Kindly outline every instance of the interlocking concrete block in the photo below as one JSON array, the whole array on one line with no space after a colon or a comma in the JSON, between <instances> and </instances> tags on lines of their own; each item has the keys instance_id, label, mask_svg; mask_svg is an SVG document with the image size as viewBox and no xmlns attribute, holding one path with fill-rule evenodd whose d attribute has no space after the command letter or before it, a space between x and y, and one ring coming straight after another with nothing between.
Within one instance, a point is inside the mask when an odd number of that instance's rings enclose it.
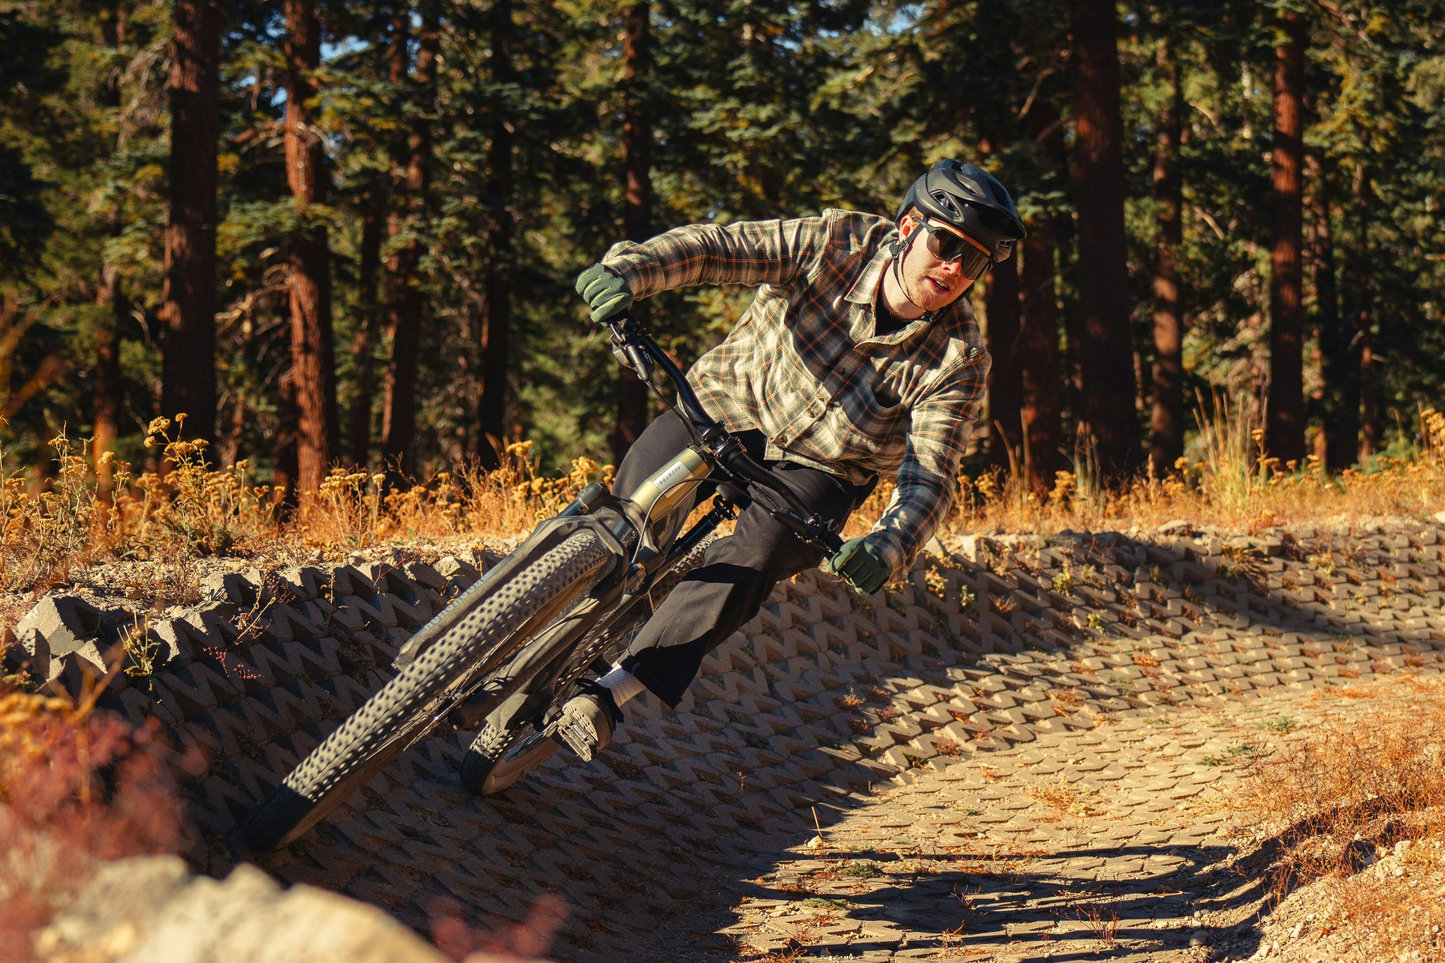
<instances>
[{"instance_id":1,"label":"interlocking concrete block","mask_svg":"<svg viewBox=\"0 0 1445 963\"><path fill-rule=\"evenodd\" d=\"M247 608L254 606L261 591L261 584L249 578L246 573L238 572L221 573L216 571L206 576L200 584L201 599L208 602L223 601Z\"/></svg>"},{"instance_id":2,"label":"interlocking concrete block","mask_svg":"<svg viewBox=\"0 0 1445 963\"><path fill-rule=\"evenodd\" d=\"M405 573L415 584L439 591L445 591L448 587L448 580L437 569L426 563L418 561L412 561L403 566Z\"/></svg>"},{"instance_id":3,"label":"interlocking concrete block","mask_svg":"<svg viewBox=\"0 0 1445 963\"><path fill-rule=\"evenodd\" d=\"M6 673L25 673L38 682L44 682L52 678L50 650L46 638L33 626L28 628L4 651L3 668Z\"/></svg>"},{"instance_id":4,"label":"interlocking concrete block","mask_svg":"<svg viewBox=\"0 0 1445 963\"><path fill-rule=\"evenodd\" d=\"M469 561L455 556L445 556L437 562L435 569L445 582L445 589L453 591L464 591L481 578L481 571Z\"/></svg>"},{"instance_id":5,"label":"interlocking concrete block","mask_svg":"<svg viewBox=\"0 0 1445 963\"><path fill-rule=\"evenodd\" d=\"M78 598L63 596L52 596L43 599L16 623L14 630L17 637L23 639L32 631L43 637L51 658L58 658L78 649L84 640L99 633L102 626L102 611Z\"/></svg>"}]
</instances>

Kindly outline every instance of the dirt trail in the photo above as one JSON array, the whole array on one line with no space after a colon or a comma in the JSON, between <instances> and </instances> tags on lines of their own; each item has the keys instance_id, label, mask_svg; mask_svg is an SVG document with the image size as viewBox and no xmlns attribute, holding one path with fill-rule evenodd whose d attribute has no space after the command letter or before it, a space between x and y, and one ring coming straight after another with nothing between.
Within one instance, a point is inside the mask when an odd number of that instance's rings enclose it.
<instances>
[{"instance_id":1,"label":"dirt trail","mask_svg":"<svg viewBox=\"0 0 1445 963\"><path fill-rule=\"evenodd\" d=\"M289 851L257 862L282 882L309 882L372 903L425 934L440 916L492 933L560 908L563 918L551 953L560 960L731 959L750 952L917 955L945 951L967 960L1037 954L1062 942L1103 955L1243 953L1257 936L1228 913L1249 913L1258 889L1234 894L1232 875L1201 897L1206 868L1228 854L1204 799L1234 777L1229 766L1199 766L1205 756L1229 761L1236 734L1211 722L1248 727L1267 700L1384 675L1437 671L1445 648L1440 525L1397 521L1372 527L1241 536L1182 530L969 541L952 556L924 558L902 589L852 600L833 579L811 572L780 588L759 617L713 655L678 713L639 699L614 747L585 767L558 758L499 800L475 800L456 778L463 737L434 738L391 766ZM206 762L182 776L197 843L187 855L197 869L220 877L235 865L234 829L275 780L388 678L390 655L456 591L477 576L470 559L446 559L436 565L368 566L211 578L207 604L151 628L157 671L107 693L102 703L139 722L152 717ZM72 687L118 630L113 620L60 604L20 627L40 673ZM829 842L821 851L801 849L818 830ZM799 939L799 924L823 936Z\"/></svg>"},{"instance_id":2,"label":"dirt trail","mask_svg":"<svg viewBox=\"0 0 1445 963\"><path fill-rule=\"evenodd\" d=\"M1241 960L1260 954L1338 961L1354 955L1348 940L1327 938L1308 907L1320 894L1300 893L1285 921L1257 874L1259 843L1240 838L1241 817L1228 809L1254 757L1267 755L1286 733L1340 718L1363 723L1390 701L1398 680L1348 688L1315 684L1270 691L1223 706L1138 713L1091 732L1046 735L1026 747L951 763L846 814L825 831L820 845L811 840L774 853L767 873L714 894L713 904L726 908L694 922L698 934L723 933L735 940L739 957L1013 961L1092 958L1130 963ZM670 941L677 959L711 959L686 950L696 937L686 932Z\"/></svg>"}]
</instances>

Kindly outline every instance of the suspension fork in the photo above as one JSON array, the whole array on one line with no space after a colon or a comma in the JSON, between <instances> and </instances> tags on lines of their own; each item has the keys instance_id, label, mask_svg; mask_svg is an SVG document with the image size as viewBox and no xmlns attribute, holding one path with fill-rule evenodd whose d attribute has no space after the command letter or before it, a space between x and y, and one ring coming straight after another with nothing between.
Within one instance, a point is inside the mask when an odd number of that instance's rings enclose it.
<instances>
[{"instance_id":1,"label":"suspension fork","mask_svg":"<svg viewBox=\"0 0 1445 963\"><path fill-rule=\"evenodd\" d=\"M736 517L736 509L726 498L719 496L708 513L673 543L664 559L647 578L625 593L617 603L614 614L601 625L583 629L570 617L527 645L504 669L513 677L530 676L515 693L499 702L486 686L448 715L448 721L455 729L471 729L485 719L496 728L507 729L529 720L540 724L545 713L557 696L575 649L594 633L608 633L613 626L625 626L644 616L651 605L649 589L659 578L693 551L724 521ZM603 653L599 653L586 668L598 676L611 669ZM583 604L597 608L608 608L614 603L611 598L603 597Z\"/></svg>"}]
</instances>

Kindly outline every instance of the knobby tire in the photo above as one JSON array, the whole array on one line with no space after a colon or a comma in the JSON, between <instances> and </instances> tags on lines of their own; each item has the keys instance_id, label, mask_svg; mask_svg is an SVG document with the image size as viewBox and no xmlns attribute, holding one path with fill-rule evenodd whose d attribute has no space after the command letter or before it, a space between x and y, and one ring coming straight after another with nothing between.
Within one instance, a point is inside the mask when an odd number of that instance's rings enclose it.
<instances>
[{"instance_id":1,"label":"knobby tire","mask_svg":"<svg viewBox=\"0 0 1445 963\"><path fill-rule=\"evenodd\" d=\"M264 851L276 850L294 841L420 737L435 717L436 710L454 688L494 668L525 641L516 634L536 612L567 594L576 594L614 558L593 532L581 531L570 536L475 603L475 608L348 718L293 770L252 816L246 831L252 845Z\"/></svg>"}]
</instances>

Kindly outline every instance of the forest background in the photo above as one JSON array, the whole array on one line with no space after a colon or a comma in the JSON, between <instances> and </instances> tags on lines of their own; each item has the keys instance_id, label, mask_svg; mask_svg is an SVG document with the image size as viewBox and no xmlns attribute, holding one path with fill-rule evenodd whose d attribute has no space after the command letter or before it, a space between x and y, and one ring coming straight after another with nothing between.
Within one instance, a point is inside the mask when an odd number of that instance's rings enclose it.
<instances>
[{"instance_id":1,"label":"forest background","mask_svg":"<svg viewBox=\"0 0 1445 963\"><path fill-rule=\"evenodd\" d=\"M1258 442L1285 467L1341 469L1414 444L1420 408L1437 403L1445 370L1445 233L1439 214L1445 183L1445 4L1420 0L890 2L886 0L670 0L632 4L579 0L0 0L0 437L5 469L39 478L57 470L47 443L60 431L85 440L104 484L111 456L154 467L159 449L145 447L153 417L185 411L184 434L209 441L212 463L250 462L254 478L299 492L318 488L331 466L397 467L416 480L469 463L495 465L508 442L531 439L545 471L580 455L612 461L656 410L636 380L624 376L572 290L572 279L615 241L690 222L799 216L835 206L891 215L909 183L940 157L977 161L1009 185L1028 223L1029 239L972 292L994 361L986 417L970 470L998 467L1046 489L1058 470L1168 471L1221 403L1259 425ZM746 290L697 289L661 295L643 306L658 338L685 364L722 338L748 302Z\"/></svg>"}]
</instances>

